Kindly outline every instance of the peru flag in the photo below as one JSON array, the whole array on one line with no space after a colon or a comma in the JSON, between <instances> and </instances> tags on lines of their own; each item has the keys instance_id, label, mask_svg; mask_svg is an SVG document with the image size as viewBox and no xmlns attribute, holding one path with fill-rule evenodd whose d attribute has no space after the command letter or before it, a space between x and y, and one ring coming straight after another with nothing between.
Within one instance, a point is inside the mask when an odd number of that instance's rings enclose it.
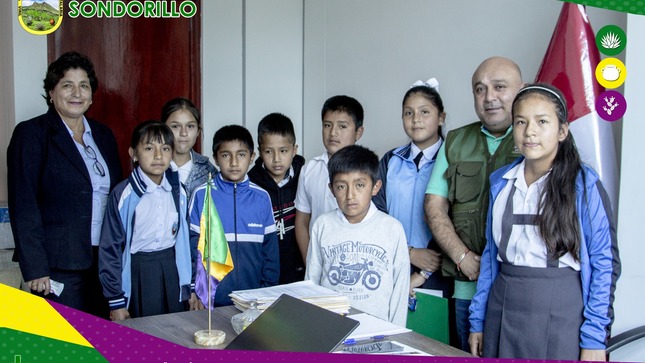
<instances>
[{"instance_id":1,"label":"peru flag","mask_svg":"<svg viewBox=\"0 0 645 363\"><path fill-rule=\"evenodd\" d=\"M564 3L552 37L536 78L536 82L552 84L561 90L566 98L571 131L573 135L583 162L593 167L599 175L611 200L613 210L617 211L618 191L618 170L612 123L602 120L595 110L595 101L605 89L595 80L595 70L601 58L595 40L595 36L583 5Z\"/></svg>"}]
</instances>

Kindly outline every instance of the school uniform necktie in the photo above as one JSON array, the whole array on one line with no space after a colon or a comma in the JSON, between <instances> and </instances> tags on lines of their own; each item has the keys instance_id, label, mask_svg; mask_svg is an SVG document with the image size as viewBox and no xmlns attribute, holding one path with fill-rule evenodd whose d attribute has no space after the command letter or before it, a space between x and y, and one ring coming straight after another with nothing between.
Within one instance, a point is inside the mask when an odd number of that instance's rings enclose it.
<instances>
[{"instance_id":1,"label":"school uniform necktie","mask_svg":"<svg viewBox=\"0 0 645 363\"><path fill-rule=\"evenodd\" d=\"M413 160L417 168L417 172L419 169L419 164L421 160L423 157L423 152L419 152L415 158Z\"/></svg>"}]
</instances>

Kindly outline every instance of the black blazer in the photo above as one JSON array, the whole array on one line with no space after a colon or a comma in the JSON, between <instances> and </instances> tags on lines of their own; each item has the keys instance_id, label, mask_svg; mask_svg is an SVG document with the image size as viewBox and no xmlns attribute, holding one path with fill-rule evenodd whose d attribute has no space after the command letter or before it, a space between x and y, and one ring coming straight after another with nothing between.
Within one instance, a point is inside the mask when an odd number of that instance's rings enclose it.
<instances>
[{"instance_id":1,"label":"black blazer","mask_svg":"<svg viewBox=\"0 0 645 363\"><path fill-rule=\"evenodd\" d=\"M14 131L7 151L9 215L16 248L13 259L19 263L25 282L50 275L50 268L69 270L83 270L91 267L93 260L91 241L92 191L91 179L83 159L62 120L55 109L51 108L47 113L18 124ZM111 129L93 120L88 119L93 138L107 165L110 177L110 190L121 180L122 176L116 141Z\"/></svg>"}]
</instances>

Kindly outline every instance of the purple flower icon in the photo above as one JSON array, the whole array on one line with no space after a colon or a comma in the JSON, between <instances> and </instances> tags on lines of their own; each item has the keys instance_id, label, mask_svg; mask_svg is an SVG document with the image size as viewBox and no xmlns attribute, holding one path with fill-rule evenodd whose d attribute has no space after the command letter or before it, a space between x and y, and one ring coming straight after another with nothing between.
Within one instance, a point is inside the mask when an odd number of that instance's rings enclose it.
<instances>
[{"instance_id":1,"label":"purple flower icon","mask_svg":"<svg viewBox=\"0 0 645 363\"><path fill-rule=\"evenodd\" d=\"M627 104L625 99L623 95L618 92L613 90L609 90L601 94L596 101L596 111L601 118L607 121L613 122L623 117L624 113L626 112Z\"/></svg>"}]
</instances>

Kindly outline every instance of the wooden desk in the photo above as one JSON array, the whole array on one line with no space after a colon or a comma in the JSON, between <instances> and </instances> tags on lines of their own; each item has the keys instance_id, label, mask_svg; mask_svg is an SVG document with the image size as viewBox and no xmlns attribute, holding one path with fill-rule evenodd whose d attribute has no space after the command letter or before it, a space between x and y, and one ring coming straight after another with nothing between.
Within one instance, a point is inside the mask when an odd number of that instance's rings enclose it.
<instances>
[{"instance_id":1,"label":"wooden desk","mask_svg":"<svg viewBox=\"0 0 645 363\"><path fill-rule=\"evenodd\" d=\"M195 331L208 329L208 310L184 312L124 320L117 323L145 333L189 348L202 349L224 349L237 335L234 331L231 324L231 317L240 312L234 306L218 307L212 313L212 330L223 330L227 334L224 343L213 347L203 347L195 344L193 338ZM413 332L390 336L388 340L393 340L428 353L439 356L472 357L471 355L455 348Z\"/></svg>"}]
</instances>

